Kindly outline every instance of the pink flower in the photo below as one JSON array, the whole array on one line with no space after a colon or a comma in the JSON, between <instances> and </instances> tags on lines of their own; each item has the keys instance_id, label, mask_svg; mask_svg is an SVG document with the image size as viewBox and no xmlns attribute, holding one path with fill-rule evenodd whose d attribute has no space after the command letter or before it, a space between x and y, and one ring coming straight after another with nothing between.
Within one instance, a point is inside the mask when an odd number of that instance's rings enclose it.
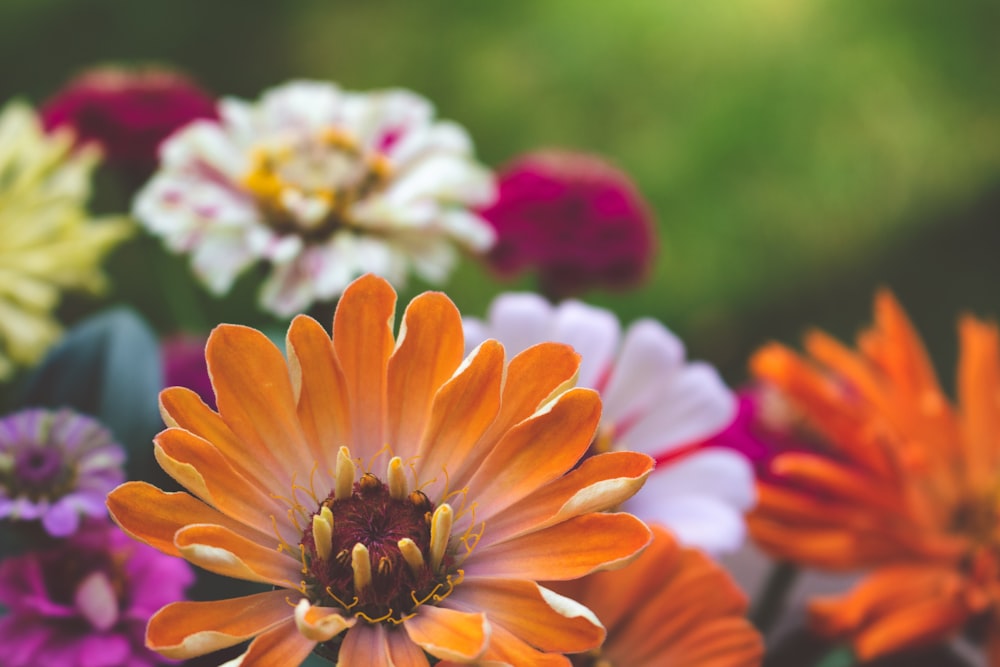
<instances>
[{"instance_id":1,"label":"pink flower","mask_svg":"<svg viewBox=\"0 0 1000 667\"><path fill-rule=\"evenodd\" d=\"M490 264L502 275L511 276L531 269L538 270L541 291L553 298L572 296L596 287L619 289L635 285L646 277L656 246L653 218L649 207L626 174L596 156L560 150L547 150L521 156L500 173L498 200L479 213L495 227L498 239L489 257Z\"/></svg>"},{"instance_id":2,"label":"pink flower","mask_svg":"<svg viewBox=\"0 0 1000 667\"><path fill-rule=\"evenodd\" d=\"M168 662L144 647L145 625L151 615L163 605L183 598L183 590L193 582L193 573L185 561L160 554L155 549L132 541L110 522L95 520L87 523L74 537L46 549L7 559L0 564L0 603L8 609L0 621L0 644L3 648L2 664L6 667L148 667Z\"/></svg>"},{"instance_id":3,"label":"pink flower","mask_svg":"<svg viewBox=\"0 0 1000 667\"><path fill-rule=\"evenodd\" d=\"M197 119L218 117L215 100L183 74L159 67L130 68L109 66L88 70L73 80L46 102L40 112L47 131L64 125L74 129L79 144L98 143L110 165L134 177L136 185L149 176L156 167L158 145L174 131Z\"/></svg>"}]
</instances>

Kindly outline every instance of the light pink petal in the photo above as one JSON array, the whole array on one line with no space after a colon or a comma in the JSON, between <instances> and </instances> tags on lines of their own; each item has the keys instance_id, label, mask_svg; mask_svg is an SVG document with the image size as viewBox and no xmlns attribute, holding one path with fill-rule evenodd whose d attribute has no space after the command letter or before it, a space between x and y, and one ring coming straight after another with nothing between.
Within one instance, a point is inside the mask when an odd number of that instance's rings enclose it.
<instances>
[{"instance_id":1,"label":"light pink petal","mask_svg":"<svg viewBox=\"0 0 1000 667\"><path fill-rule=\"evenodd\" d=\"M683 366L685 353L683 343L662 324L650 319L643 319L632 324L626 332L614 370L603 392L606 418L617 421L645 410L659 398L666 383Z\"/></svg>"},{"instance_id":2,"label":"light pink petal","mask_svg":"<svg viewBox=\"0 0 1000 667\"><path fill-rule=\"evenodd\" d=\"M755 502L755 477L753 468L746 458L737 452L721 448L710 448L700 450L660 465L656 468L639 494L643 496L655 496L663 498L672 496L701 495L715 498L731 506L734 510L743 511L749 510Z\"/></svg>"},{"instance_id":3,"label":"light pink petal","mask_svg":"<svg viewBox=\"0 0 1000 667\"><path fill-rule=\"evenodd\" d=\"M662 523L675 533L682 544L700 548L713 555L735 551L744 543L746 530L743 514L725 502L713 497L701 495L674 496L662 497L655 495L655 488L652 495L638 494L625 504L623 509L640 517L645 521Z\"/></svg>"},{"instance_id":4,"label":"light pink petal","mask_svg":"<svg viewBox=\"0 0 1000 667\"><path fill-rule=\"evenodd\" d=\"M541 296L530 293L508 293L498 296L492 303L489 310L490 337L495 338L503 343L509 358L539 342L545 341L550 329L553 307ZM472 341L466 341L467 351L472 349L468 347Z\"/></svg>"},{"instance_id":5,"label":"light pink petal","mask_svg":"<svg viewBox=\"0 0 1000 667\"><path fill-rule=\"evenodd\" d=\"M578 385L600 390L604 380L604 375L611 366L618 348L621 334L619 321L613 313L607 310L591 306L574 300L562 303L556 310L548 340L570 344L581 357Z\"/></svg>"}]
</instances>

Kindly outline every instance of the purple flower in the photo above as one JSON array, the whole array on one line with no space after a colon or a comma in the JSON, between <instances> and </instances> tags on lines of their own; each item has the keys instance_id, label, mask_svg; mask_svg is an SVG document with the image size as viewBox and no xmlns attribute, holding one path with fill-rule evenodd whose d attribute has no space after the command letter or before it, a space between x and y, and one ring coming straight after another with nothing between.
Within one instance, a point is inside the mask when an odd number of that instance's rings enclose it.
<instances>
[{"instance_id":1,"label":"purple flower","mask_svg":"<svg viewBox=\"0 0 1000 667\"><path fill-rule=\"evenodd\" d=\"M566 151L548 150L524 155L505 168L499 176L499 196L494 204L479 213L495 227L497 242L488 257L493 268L503 276L512 276L531 269L538 270L541 291L551 298L558 299L576 295L595 287L618 289L634 286L646 276L655 250L655 233L650 209L626 174L596 156Z\"/></svg>"},{"instance_id":2,"label":"purple flower","mask_svg":"<svg viewBox=\"0 0 1000 667\"><path fill-rule=\"evenodd\" d=\"M105 498L108 492L124 480L123 464L126 454L121 446L113 442L110 432L94 419L68 410L27 409L0 419L0 518L27 521L39 520L47 533L55 537L66 537L77 530L81 517L106 515Z\"/></svg>"},{"instance_id":3,"label":"purple flower","mask_svg":"<svg viewBox=\"0 0 1000 667\"><path fill-rule=\"evenodd\" d=\"M0 619L0 644L3 648L2 664L6 667L148 667L169 662L144 647L145 626L152 614L165 604L182 599L184 590L195 578L186 561L162 554L148 546L135 542L107 520L90 520L71 538L46 549L8 559L0 564L0 602L9 612Z\"/></svg>"},{"instance_id":4,"label":"purple flower","mask_svg":"<svg viewBox=\"0 0 1000 667\"><path fill-rule=\"evenodd\" d=\"M208 372L205 354L206 338L188 335L178 335L165 339L161 345L161 355L164 372L164 387L180 386L193 390L212 409L216 408L215 397Z\"/></svg>"}]
</instances>

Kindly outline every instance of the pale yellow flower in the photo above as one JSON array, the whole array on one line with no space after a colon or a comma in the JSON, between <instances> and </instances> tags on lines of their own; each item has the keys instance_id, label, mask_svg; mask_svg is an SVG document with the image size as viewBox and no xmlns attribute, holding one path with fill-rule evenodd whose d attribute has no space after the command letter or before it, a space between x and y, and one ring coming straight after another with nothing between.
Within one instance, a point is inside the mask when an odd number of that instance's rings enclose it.
<instances>
[{"instance_id":1,"label":"pale yellow flower","mask_svg":"<svg viewBox=\"0 0 1000 667\"><path fill-rule=\"evenodd\" d=\"M45 134L33 109L21 102L10 102L0 112L0 379L10 375L16 366L34 363L59 336L61 329L52 312L64 290L100 291L106 281L98 266L107 252L130 233L132 228L125 218L113 217L91 218L84 206L90 194L91 176L99 156L93 149L72 151L72 137L65 133Z\"/></svg>"}]
</instances>

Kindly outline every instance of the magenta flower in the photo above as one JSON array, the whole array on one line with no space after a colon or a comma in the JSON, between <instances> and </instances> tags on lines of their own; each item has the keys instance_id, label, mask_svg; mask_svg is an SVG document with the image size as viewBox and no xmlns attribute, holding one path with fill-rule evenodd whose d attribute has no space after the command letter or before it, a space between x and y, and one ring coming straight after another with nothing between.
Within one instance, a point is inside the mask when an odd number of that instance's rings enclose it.
<instances>
[{"instance_id":1,"label":"magenta flower","mask_svg":"<svg viewBox=\"0 0 1000 667\"><path fill-rule=\"evenodd\" d=\"M512 276L527 270L538 270L541 291L554 300L576 295L594 287L619 289L637 285L646 275L655 251L655 234L651 210L626 174L596 156L566 151L548 150L522 156L502 170L499 179L499 197L493 205L479 212L495 227L498 240L488 258L493 268L503 276Z\"/></svg>"},{"instance_id":2,"label":"magenta flower","mask_svg":"<svg viewBox=\"0 0 1000 667\"><path fill-rule=\"evenodd\" d=\"M145 623L163 605L182 599L184 590L194 581L193 572L185 561L164 555L152 548L133 541L107 520L91 520L71 538L46 549L7 559L0 564L0 603L7 608L7 614L0 619L0 644L3 648L2 664L6 667L148 667L169 662L144 647Z\"/></svg>"},{"instance_id":3,"label":"magenta flower","mask_svg":"<svg viewBox=\"0 0 1000 667\"><path fill-rule=\"evenodd\" d=\"M126 456L123 448L112 440L110 432L94 419L68 410L27 409L0 419L0 518L27 521L39 520L46 532L55 537L66 537L76 531L82 517L106 515L105 498L109 491L124 481L123 464Z\"/></svg>"},{"instance_id":4,"label":"magenta flower","mask_svg":"<svg viewBox=\"0 0 1000 667\"><path fill-rule=\"evenodd\" d=\"M46 130L67 126L75 131L79 143L96 143L101 147L109 164L133 177L135 186L150 175L157 165L157 151L160 143L174 131L197 119L217 119L216 100L181 73L159 67L129 68L109 66L89 70L77 77L45 103L40 112Z\"/></svg>"},{"instance_id":5,"label":"magenta flower","mask_svg":"<svg viewBox=\"0 0 1000 667\"><path fill-rule=\"evenodd\" d=\"M165 339L161 345L161 357L163 366L165 387L181 386L193 390L212 409L216 408L215 398L208 372L205 356L206 338L181 334Z\"/></svg>"}]
</instances>

